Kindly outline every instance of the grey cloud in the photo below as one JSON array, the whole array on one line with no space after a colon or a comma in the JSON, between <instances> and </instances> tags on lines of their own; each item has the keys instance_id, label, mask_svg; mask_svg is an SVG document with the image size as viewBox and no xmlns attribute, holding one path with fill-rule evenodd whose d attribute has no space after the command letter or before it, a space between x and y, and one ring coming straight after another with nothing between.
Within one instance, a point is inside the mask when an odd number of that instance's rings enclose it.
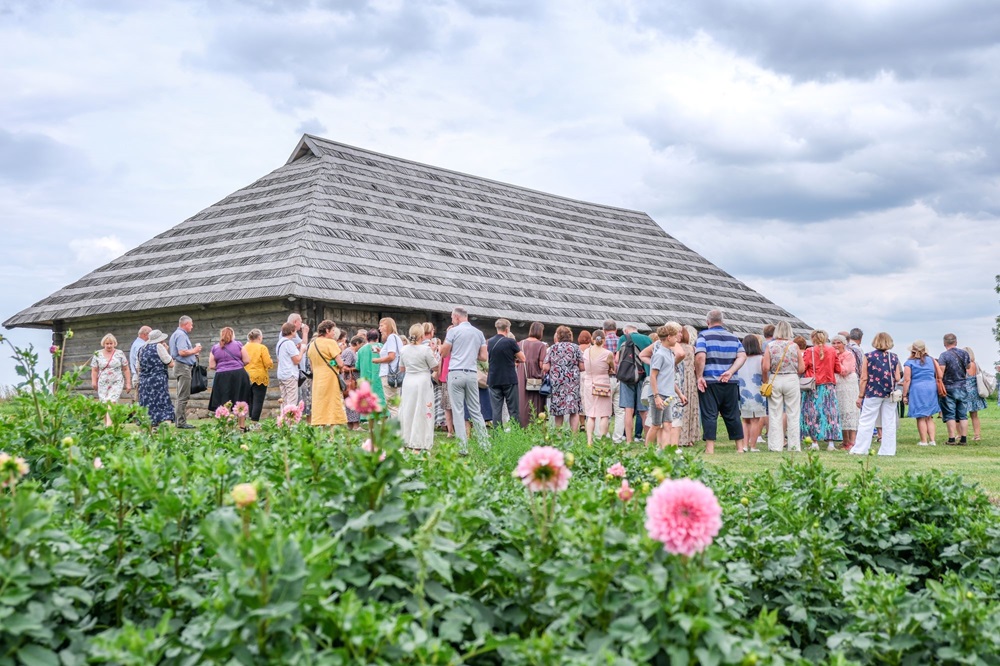
<instances>
[{"instance_id":1,"label":"grey cloud","mask_svg":"<svg viewBox=\"0 0 1000 666\"><path fill-rule=\"evenodd\" d=\"M89 171L88 161L83 153L77 149L57 141L46 135L32 132L11 132L0 128L0 181L20 185L47 182L62 179L75 179L86 178Z\"/></svg>"},{"instance_id":2,"label":"grey cloud","mask_svg":"<svg viewBox=\"0 0 1000 666\"><path fill-rule=\"evenodd\" d=\"M923 77L944 78L964 76L976 66L972 54L1000 43L1000 5L993 0L974 0L897 2L892 4L836 1L800 3L780 0L752 3L735 0L705 0L700 2L674 3L651 0L640 5L635 20L673 36L690 37L702 31L720 43L760 62L766 67L801 80L823 80L831 78L870 78L888 70L903 79Z\"/></svg>"},{"instance_id":3,"label":"grey cloud","mask_svg":"<svg viewBox=\"0 0 1000 666\"><path fill-rule=\"evenodd\" d=\"M203 55L188 56L188 61L202 67L220 70L247 77L256 87L288 104L295 105L312 94L341 92L361 81L372 78L406 59L446 50L457 37L448 25L447 10L439 4L404 3L393 9L383 9L354 2L348 12L316 11L275 20L266 13L247 11L229 20L221 20Z\"/></svg>"},{"instance_id":4,"label":"grey cloud","mask_svg":"<svg viewBox=\"0 0 1000 666\"><path fill-rule=\"evenodd\" d=\"M312 118L302 121L296 129L296 134L310 134L318 136L322 136L326 134L326 126L316 118Z\"/></svg>"}]
</instances>

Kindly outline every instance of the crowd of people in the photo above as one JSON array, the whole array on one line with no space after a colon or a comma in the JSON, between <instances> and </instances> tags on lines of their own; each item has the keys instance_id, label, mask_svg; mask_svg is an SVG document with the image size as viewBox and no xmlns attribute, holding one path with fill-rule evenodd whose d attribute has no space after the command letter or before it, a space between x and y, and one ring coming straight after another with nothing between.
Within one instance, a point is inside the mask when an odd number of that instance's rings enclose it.
<instances>
[{"instance_id":1,"label":"crowd of people","mask_svg":"<svg viewBox=\"0 0 1000 666\"><path fill-rule=\"evenodd\" d=\"M527 337L518 343L506 318L495 321L496 334L489 338L469 322L468 311L458 306L442 341L431 323L414 323L402 337L393 318L381 318L376 329L360 329L351 337L328 319L318 323L314 336L299 314L291 314L273 343L274 359L260 329L250 330L245 345L225 326L209 352L208 367L214 372L208 409L247 402L251 429L261 418L273 367L284 406L300 405L312 425L357 428L369 416L352 411L344 397L366 381L391 417L398 419L408 448L431 449L437 428L458 439L461 452L466 453L470 432L486 446L489 428L523 427L542 415L556 426L585 431L588 443L606 436L619 443L635 439L656 446L690 446L703 438L708 454L714 453L720 416L738 452L756 452L763 443L771 451L827 448L865 455L877 439L880 455L895 455L897 419L907 412L917 421L920 446L936 446L936 416L945 421L948 445L964 445L981 437L978 412L986 408L985 396L995 389L995 375L980 369L970 348L959 349L954 333L943 336L945 351L935 360L921 340L914 341L904 362L892 350L895 344L887 332L876 333L866 354L861 348L863 333L857 328L831 336L824 330L812 330L808 339L795 335L789 322L781 321L741 338L725 328L722 311L709 311L702 331L670 321L646 336L634 325L605 321L599 330L581 330L575 340L571 328L559 325L547 345L543 323L531 323ZM135 384L139 404L147 408L153 426L168 422L186 430L192 371L203 348L191 341L194 320L184 315L171 335L142 326L126 357L109 333L92 360L92 384L102 401L115 402ZM169 398L169 369L177 382L175 401Z\"/></svg>"}]
</instances>

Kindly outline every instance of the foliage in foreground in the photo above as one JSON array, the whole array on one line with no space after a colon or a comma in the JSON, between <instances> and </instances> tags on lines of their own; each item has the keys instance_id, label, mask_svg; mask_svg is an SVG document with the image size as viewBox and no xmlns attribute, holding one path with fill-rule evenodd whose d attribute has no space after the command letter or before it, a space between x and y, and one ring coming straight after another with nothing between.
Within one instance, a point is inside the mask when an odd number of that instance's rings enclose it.
<instances>
[{"instance_id":1,"label":"foliage in foreground","mask_svg":"<svg viewBox=\"0 0 1000 666\"><path fill-rule=\"evenodd\" d=\"M401 451L392 424L380 423L374 438L387 457L361 449L362 435L271 425L244 436L222 422L192 435L164 427L155 436L99 427L104 415L92 402L60 392L15 398L15 414L0 422L0 450L26 458L32 471L0 491L0 664L264 664L563 664L1000 663L1000 608L996 586L1000 540L997 512L982 494L950 476L935 474L885 481L866 469L851 479L839 479L814 460L750 478L731 477L704 467L697 456L561 442L543 429L522 434L524 449L543 440L575 455L573 476L548 520L541 497L529 497L506 460L477 469L446 446L425 457ZM667 554L645 534L643 506L650 491L662 477L700 479L715 491L724 509L722 531L707 552L688 560ZM606 468L621 461L636 496L625 503L617 495L620 479L605 479ZM238 508L230 494L235 485L253 482L258 500Z\"/></svg>"}]
</instances>

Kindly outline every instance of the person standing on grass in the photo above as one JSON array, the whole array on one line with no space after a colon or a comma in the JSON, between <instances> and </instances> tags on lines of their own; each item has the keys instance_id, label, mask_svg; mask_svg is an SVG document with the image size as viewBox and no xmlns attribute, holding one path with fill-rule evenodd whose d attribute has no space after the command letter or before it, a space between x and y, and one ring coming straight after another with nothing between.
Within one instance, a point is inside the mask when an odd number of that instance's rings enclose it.
<instances>
[{"instance_id":1,"label":"person standing on grass","mask_svg":"<svg viewBox=\"0 0 1000 666\"><path fill-rule=\"evenodd\" d=\"M792 339L792 329L788 321L781 321L776 324L773 341L767 346L762 361L762 383L770 383L773 391L768 399L768 450L772 452L781 452L786 444L789 451L800 451L800 415L801 393L798 378L805 368L800 349Z\"/></svg>"},{"instance_id":2,"label":"person standing on grass","mask_svg":"<svg viewBox=\"0 0 1000 666\"><path fill-rule=\"evenodd\" d=\"M910 418L916 418L920 446L935 446L935 416L940 413L940 405L936 381L942 377L943 371L935 359L928 355L924 341L916 340L909 346L910 356L904 365L903 386L903 400L908 406Z\"/></svg>"},{"instance_id":3,"label":"person standing on grass","mask_svg":"<svg viewBox=\"0 0 1000 666\"><path fill-rule=\"evenodd\" d=\"M979 368L977 364L974 351L969 347L965 347L964 350L970 356L970 363L966 380L967 406L969 414L969 420L972 426L973 434L973 441L981 441L981 424L978 412L987 408L986 399L979 395L977 379Z\"/></svg>"},{"instance_id":4,"label":"person standing on grass","mask_svg":"<svg viewBox=\"0 0 1000 666\"><path fill-rule=\"evenodd\" d=\"M614 354L604 347L606 338L603 330L595 330L592 336L593 343L584 354L584 367L581 390L586 421L585 428L589 445L593 444L594 437L601 438L608 434L610 418L613 412L612 401L611 375L614 371Z\"/></svg>"},{"instance_id":5,"label":"person standing on grass","mask_svg":"<svg viewBox=\"0 0 1000 666\"><path fill-rule=\"evenodd\" d=\"M767 420L767 399L761 394L763 349L759 337L752 334L744 337L742 343L747 356L746 362L737 372L740 395L740 409L746 443L745 450L737 449L738 454L746 450L757 452L756 442ZM768 325L773 338L774 325Z\"/></svg>"},{"instance_id":6,"label":"person standing on grass","mask_svg":"<svg viewBox=\"0 0 1000 666\"><path fill-rule=\"evenodd\" d=\"M302 360L307 344L296 335L295 324L291 322L286 322L281 329L282 336L276 346L275 353L277 360L276 376L278 380L281 393L282 406L296 406L299 402L299 366Z\"/></svg>"},{"instance_id":7,"label":"person standing on grass","mask_svg":"<svg viewBox=\"0 0 1000 666\"><path fill-rule=\"evenodd\" d=\"M859 413L857 405L859 377L854 354L847 347L847 335L839 334L832 340L832 345L839 357L841 366L841 372L837 374L836 381L837 401L844 449L849 450L853 447L858 424Z\"/></svg>"},{"instance_id":8,"label":"person standing on grass","mask_svg":"<svg viewBox=\"0 0 1000 666\"><path fill-rule=\"evenodd\" d=\"M96 391L100 402L117 404L123 391L128 392L132 391L132 377L128 358L122 351L117 349L117 340L112 334L108 333L101 340L102 349L96 352L91 361L92 389ZM110 410L105 415L105 423L109 428L112 424Z\"/></svg>"},{"instance_id":9,"label":"person standing on grass","mask_svg":"<svg viewBox=\"0 0 1000 666\"><path fill-rule=\"evenodd\" d=\"M707 454L714 454L718 417L722 415L730 439L735 441L737 450L742 450L744 446L744 436L740 415L738 382L729 382L746 361L746 353L739 338L724 328L722 310L714 309L708 312L706 319L707 329L698 334L695 361L703 428Z\"/></svg>"},{"instance_id":10,"label":"person standing on grass","mask_svg":"<svg viewBox=\"0 0 1000 666\"><path fill-rule=\"evenodd\" d=\"M250 331L247 337L247 344L243 347L249 359L245 367L247 373L250 379L250 391L251 395L249 416L252 423L259 423L269 384L269 370L274 365L268 350L262 342L263 334L260 329L255 328Z\"/></svg>"},{"instance_id":11,"label":"person standing on grass","mask_svg":"<svg viewBox=\"0 0 1000 666\"><path fill-rule=\"evenodd\" d=\"M612 443L619 444L625 440L625 426L624 411L620 403L620 395L619 380L613 374L610 378L611 390L611 399L614 424L612 434ZM604 337L603 347L612 354L614 360L617 356L617 352L619 344L619 337L617 333L617 324L615 320L607 319L601 324Z\"/></svg>"},{"instance_id":12,"label":"person standing on grass","mask_svg":"<svg viewBox=\"0 0 1000 666\"><path fill-rule=\"evenodd\" d=\"M382 390L391 418L398 418L399 410L398 402L393 400L399 395L400 390L399 386L394 387L389 385L389 372L396 374L399 370L399 356L402 350L403 342L397 331L397 326L393 318L385 317L379 321L379 331L381 335L382 346L378 357L371 361L379 366L379 373Z\"/></svg>"},{"instance_id":13,"label":"person standing on grass","mask_svg":"<svg viewBox=\"0 0 1000 666\"><path fill-rule=\"evenodd\" d=\"M861 410L856 444L849 453L859 455L866 455L870 449L877 419L881 415L882 433L882 442L877 455L884 456L894 456L896 452L897 411L891 395L897 385L901 382L902 372L898 357L889 351L893 346L893 340L888 333L880 332L875 337L872 343L874 350L864 355L860 383L859 396L857 403Z\"/></svg>"},{"instance_id":14,"label":"person standing on grass","mask_svg":"<svg viewBox=\"0 0 1000 666\"><path fill-rule=\"evenodd\" d=\"M467 455L468 436L465 418L467 409L477 438L483 448L488 445L488 436L480 404L477 370L477 363L489 359L484 334L469 323L467 309L460 307L455 307L451 316L453 325L448 331L440 352L442 357L450 357L448 364L447 385L452 409L454 429L460 445L460 454Z\"/></svg>"},{"instance_id":15,"label":"person standing on grass","mask_svg":"<svg viewBox=\"0 0 1000 666\"><path fill-rule=\"evenodd\" d=\"M169 351L174 363L174 373L176 380L176 387L175 424L178 429L191 429L195 427L187 423L187 406L191 393L192 368L197 362L197 356L202 350L202 344L192 345L189 335L194 326L192 318L188 316L181 316L179 320L178 327L169 338Z\"/></svg>"},{"instance_id":16,"label":"person standing on grass","mask_svg":"<svg viewBox=\"0 0 1000 666\"><path fill-rule=\"evenodd\" d=\"M556 329L553 345L549 347L542 366L543 371L549 373L552 390L549 401L549 411L557 428L562 426L568 416L568 425L571 433L579 432L580 414L582 410L581 393L581 372L585 368L583 358L578 345L573 342L571 329L565 326L560 326Z\"/></svg>"},{"instance_id":17,"label":"person standing on grass","mask_svg":"<svg viewBox=\"0 0 1000 666\"><path fill-rule=\"evenodd\" d=\"M967 378L972 362L968 353L957 347L957 337L952 333L948 333L943 338L945 350L937 359L943 370L943 379L946 395L941 397L941 405L948 432L947 445L966 445L968 432L968 411ZM956 436L961 438L956 442Z\"/></svg>"},{"instance_id":18,"label":"person standing on grass","mask_svg":"<svg viewBox=\"0 0 1000 666\"><path fill-rule=\"evenodd\" d=\"M137 337L130 346L129 351L129 364L132 376L132 384L136 389L136 394L138 397L138 358L140 350L148 342L149 334L152 330L151 327L143 325L138 331Z\"/></svg>"},{"instance_id":19,"label":"person standing on grass","mask_svg":"<svg viewBox=\"0 0 1000 666\"><path fill-rule=\"evenodd\" d=\"M680 384L676 370L677 361L674 350L679 337L680 327L672 322L658 328L656 332L659 344L655 346L650 362L650 378L651 395L650 406L651 424L646 434L646 445L657 444L661 449L670 444L677 444L673 435L672 412L672 403L677 400L683 405L687 400Z\"/></svg>"},{"instance_id":20,"label":"person standing on grass","mask_svg":"<svg viewBox=\"0 0 1000 666\"><path fill-rule=\"evenodd\" d=\"M515 340L508 336L511 324L509 320L501 318L495 321L496 334L487 342L488 362L487 384L493 417L493 428L503 428L503 409L506 403L509 419L518 418L520 413L518 390L517 365L525 363L525 356Z\"/></svg>"},{"instance_id":21,"label":"person standing on grass","mask_svg":"<svg viewBox=\"0 0 1000 666\"><path fill-rule=\"evenodd\" d=\"M644 422L647 408L641 399L643 389L650 370L648 364L643 364L639 358L640 352L652 344L651 338L638 332L637 326L633 324L626 324L623 329L623 334L619 340L615 364L617 377L619 381L619 403L624 412L625 442L632 442L636 432L635 421Z\"/></svg>"},{"instance_id":22,"label":"person standing on grass","mask_svg":"<svg viewBox=\"0 0 1000 666\"><path fill-rule=\"evenodd\" d=\"M805 436L813 439L812 450L818 450L820 442L827 441L827 450L832 451L836 449L835 442L842 440L836 389L836 377L842 370L840 359L834 348L826 344L828 339L826 331L814 330L810 335L813 345L803 356L806 365L805 376L815 378L815 388L811 391L804 391L801 408L801 430Z\"/></svg>"}]
</instances>

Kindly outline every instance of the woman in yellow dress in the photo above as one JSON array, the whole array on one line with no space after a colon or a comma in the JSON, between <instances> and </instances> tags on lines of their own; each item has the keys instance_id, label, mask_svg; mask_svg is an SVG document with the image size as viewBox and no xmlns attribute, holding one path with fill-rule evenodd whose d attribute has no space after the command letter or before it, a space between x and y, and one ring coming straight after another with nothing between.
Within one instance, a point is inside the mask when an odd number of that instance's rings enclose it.
<instances>
[{"instance_id":1,"label":"woman in yellow dress","mask_svg":"<svg viewBox=\"0 0 1000 666\"><path fill-rule=\"evenodd\" d=\"M336 343L339 331L331 320L324 320L318 325L317 334L309 346L308 355L313 369L312 392L312 409L311 424L316 426L333 425L346 425L347 419L343 396L340 389L339 378L343 364L340 347Z\"/></svg>"}]
</instances>

